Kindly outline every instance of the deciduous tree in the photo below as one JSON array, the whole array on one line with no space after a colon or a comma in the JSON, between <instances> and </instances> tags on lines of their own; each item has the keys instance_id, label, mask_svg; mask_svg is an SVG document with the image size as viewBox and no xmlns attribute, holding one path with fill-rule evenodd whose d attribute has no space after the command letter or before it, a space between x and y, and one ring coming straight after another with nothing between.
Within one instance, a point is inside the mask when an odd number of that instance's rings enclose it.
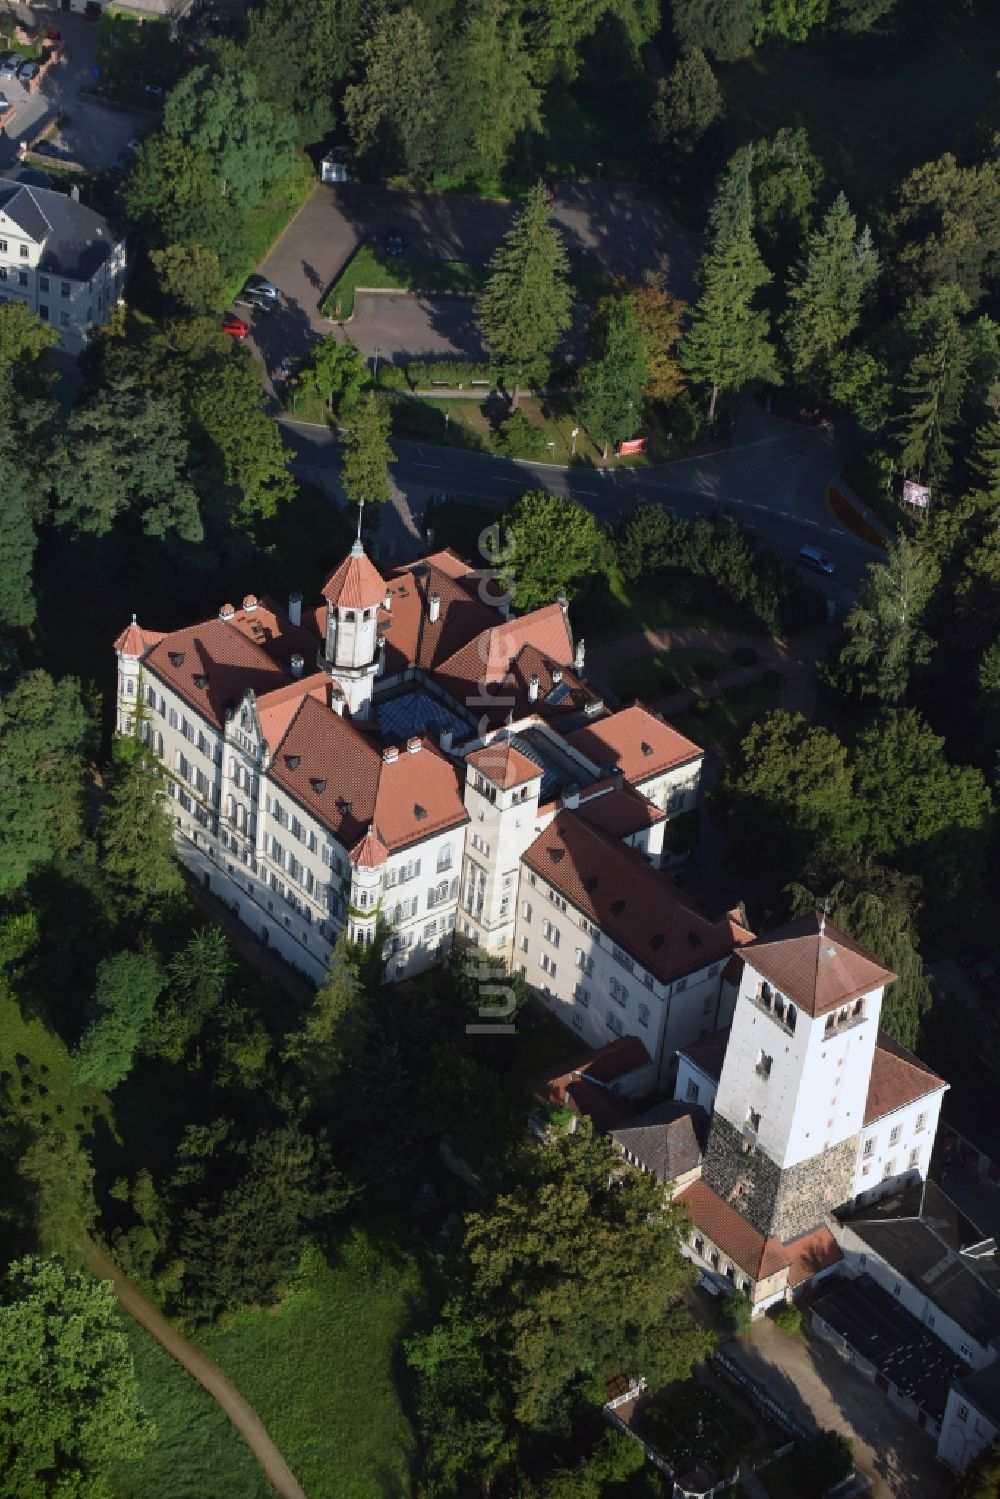
<instances>
[{"instance_id":1,"label":"deciduous tree","mask_svg":"<svg viewBox=\"0 0 1000 1499\"><path fill-rule=\"evenodd\" d=\"M499 566L506 585L511 589L516 606L523 610L551 603L560 592L569 595L592 573L605 545L605 541L597 521L590 512L574 501L543 490L523 494L505 514L503 520L504 547Z\"/></svg>"},{"instance_id":2,"label":"deciduous tree","mask_svg":"<svg viewBox=\"0 0 1000 1499\"><path fill-rule=\"evenodd\" d=\"M753 38L755 25L759 12L758 0L673 0L672 7L674 31L680 47L695 47L722 61L732 61L748 50Z\"/></svg>"},{"instance_id":3,"label":"deciduous tree","mask_svg":"<svg viewBox=\"0 0 1000 1499\"><path fill-rule=\"evenodd\" d=\"M896 247L893 263L901 288L910 295L926 295L943 286L957 284L975 306L1000 276L1000 161L990 158L977 165L960 166L952 153L919 166L901 183L897 208L888 225Z\"/></svg>"},{"instance_id":4,"label":"deciduous tree","mask_svg":"<svg viewBox=\"0 0 1000 1499\"><path fill-rule=\"evenodd\" d=\"M156 1432L141 1408L132 1359L110 1283L96 1281L55 1261L29 1257L14 1262L8 1269L0 1315L0 1401L5 1415L0 1425L0 1467L3 1489L12 1496L45 1495L99 1499L109 1492L107 1477L114 1462L140 1456Z\"/></svg>"},{"instance_id":5,"label":"deciduous tree","mask_svg":"<svg viewBox=\"0 0 1000 1499\"><path fill-rule=\"evenodd\" d=\"M293 171L296 132L291 121L261 100L255 74L240 68L212 68L201 64L187 73L169 94L162 123L165 133L204 157L216 179L222 196L241 212L260 206L273 186Z\"/></svg>"},{"instance_id":6,"label":"deciduous tree","mask_svg":"<svg viewBox=\"0 0 1000 1499\"><path fill-rule=\"evenodd\" d=\"M511 407L516 410L521 383L543 386L549 374L551 355L570 322L572 295L568 280L568 261L562 236L553 224L542 184L537 184L490 262L490 275L478 305L479 322L497 380L511 390Z\"/></svg>"},{"instance_id":7,"label":"deciduous tree","mask_svg":"<svg viewBox=\"0 0 1000 1499\"><path fill-rule=\"evenodd\" d=\"M366 0L267 0L264 5L246 10L246 34L242 52L246 64L257 78L261 97L281 115L294 122L301 145L312 145L330 134L335 122L335 94L355 63L370 13Z\"/></svg>"},{"instance_id":8,"label":"deciduous tree","mask_svg":"<svg viewBox=\"0 0 1000 1499\"><path fill-rule=\"evenodd\" d=\"M687 305L672 296L661 281L651 280L629 288L645 345L647 374L642 393L653 400L669 403L679 395L685 383L678 356L678 347L681 335L681 323Z\"/></svg>"},{"instance_id":9,"label":"deciduous tree","mask_svg":"<svg viewBox=\"0 0 1000 1499\"><path fill-rule=\"evenodd\" d=\"M26 673L0 701L0 893L8 894L22 886L29 876L55 857L68 855L79 849L83 841L82 808L84 753L89 741L89 723L77 680L68 678L58 683L41 670Z\"/></svg>"},{"instance_id":10,"label":"deciduous tree","mask_svg":"<svg viewBox=\"0 0 1000 1499\"><path fill-rule=\"evenodd\" d=\"M217 251L198 244L174 244L150 251L150 258L157 275L161 292L168 301L187 311L197 313L213 313L222 310L226 301Z\"/></svg>"},{"instance_id":11,"label":"deciduous tree","mask_svg":"<svg viewBox=\"0 0 1000 1499\"><path fill-rule=\"evenodd\" d=\"M331 334L313 346L309 362L302 371L302 379L307 382L312 381L331 404L337 397L340 408L346 412L353 411L368 373L365 359L360 350L350 339L341 341Z\"/></svg>"},{"instance_id":12,"label":"deciduous tree","mask_svg":"<svg viewBox=\"0 0 1000 1499\"><path fill-rule=\"evenodd\" d=\"M228 267L238 234L238 223L233 201L223 196L207 155L174 135L158 131L142 142L124 187L128 217L148 242L164 244L200 244L215 251L224 267Z\"/></svg>"},{"instance_id":13,"label":"deciduous tree","mask_svg":"<svg viewBox=\"0 0 1000 1499\"><path fill-rule=\"evenodd\" d=\"M955 1489L953 1499L995 1499L995 1495L1000 1491L1000 1441L995 1441L992 1445L984 1449L971 1463Z\"/></svg>"},{"instance_id":14,"label":"deciduous tree","mask_svg":"<svg viewBox=\"0 0 1000 1499\"><path fill-rule=\"evenodd\" d=\"M197 369L188 388L189 407L193 418L192 447L201 450L212 471L212 503L225 511L229 524L239 530L252 531L293 498L297 487L289 469L289 454L277 425L266 409L265 396L255 363L243 355Z\"/></svg>"},{"instance_id":15,"label":"deciduous tree","mask_svg":"<svg viewBox=\"0 0 1000 1499\"><path fill-rule=\"evenodd\" d=\"M109 1092L128 1076L136 1054L150 1031L157 1000L165 982L165 977L156 958L150 955L126 951L104 960L98 966L92 1006L92 1018L85 1029L75 1056L75 1074L78 1082Z\"/></svg>"}]
</instances>

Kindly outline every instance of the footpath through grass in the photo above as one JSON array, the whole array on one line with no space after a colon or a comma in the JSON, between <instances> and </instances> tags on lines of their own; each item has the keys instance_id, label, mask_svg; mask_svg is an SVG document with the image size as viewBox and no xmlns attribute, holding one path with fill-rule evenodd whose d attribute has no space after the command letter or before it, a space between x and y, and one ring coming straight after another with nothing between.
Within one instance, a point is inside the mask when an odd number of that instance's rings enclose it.
<instances>
[{"instance_id":1,"label":"footpath through grass","mask_svg":"<svg viewBox=\"0 0 1000 1499\"><path fill-rule=\"evenodd\" d=\"M355 292L359 289L393 290L429 294L468 294L477 292L483 286L487 272L486 265L412 255L407 253L391 256L369 244L363 244L349 261L323 301L322 312L329 317L345 320L353 316Z\"/></svg>"},{"instance_id":2,"label":"footpath through grass","mask_svg":"<svg viewBox=\"0 0 1000 1499\"><path fill-rule=\"evenodd\" d=\"M679 732L703 748L715 745L725 750L744 735L752 724L780 706L781 688L755 683L728 687L719 697L699 700L708 705L700 710L696 703L681 713L671 716L671 724Z\"/></svg>"},{"instance_id":3,"label":"footpath through grass","mask_svg":"<svg viewBox=\"0 0 1000 1499\"><path fill-rule=\"evenodd\" d=\"M311 1499L403 1499L410 1494L414 1438L399 1389L400 1342L422 1289L415 1263L402 1252L385 1248L360 1227L350 1234L336 1261L329 1264L317 1250L308 1253L300 1281L277 1309L238 1312L227 1324L198 1331L194 1339L215 1359L257 1411Z\"/></svg>"},{"instance_id":4,"label":"footpath through grass","mask_svg":"<svg viewBox=\"0 0 1000 1499\"><path fill-rule=\"evenodd\" d=\"M273 1491L247 1446L212 1397L134 1321L126 1317L126 1332L135 1364L140 1400L156 1428L156 1439L141 1459L115 1463L109 1478L114 1499L190 1499L211 1495L213 1499L272 1499Z\"/></svg>"},{"instance_id":5,"label":"footpath through grass","mask_svg":"<svg viewBox=\"0 0 1000 1499\"><path fill-rule=\"evenodd\" d=\"M617 696L623 700L635 698L652 699L692 687L703 681L710 681L736 665L725 651L692 647L682 647L655 651L635 658L616 670L612 679L612 686Z\"/></svg>"}]
</instances>

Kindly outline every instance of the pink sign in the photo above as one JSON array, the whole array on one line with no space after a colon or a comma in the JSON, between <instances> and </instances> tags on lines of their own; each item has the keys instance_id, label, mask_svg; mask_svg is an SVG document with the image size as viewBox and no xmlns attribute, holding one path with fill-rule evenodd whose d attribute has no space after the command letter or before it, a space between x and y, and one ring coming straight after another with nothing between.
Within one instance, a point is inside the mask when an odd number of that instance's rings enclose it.
<instances>
[{"instance_id":1,"label":"pink sign","mask_svg":"<svg viewBox=\"0 0 1000 1499\"><path fill-rule=\"evenodd\" d=\"M621 442L618 450L620 455L625 456L640 453L644 451L646 446L646 439L643 437L627 440Z\"/></svg>"}]
</instances>

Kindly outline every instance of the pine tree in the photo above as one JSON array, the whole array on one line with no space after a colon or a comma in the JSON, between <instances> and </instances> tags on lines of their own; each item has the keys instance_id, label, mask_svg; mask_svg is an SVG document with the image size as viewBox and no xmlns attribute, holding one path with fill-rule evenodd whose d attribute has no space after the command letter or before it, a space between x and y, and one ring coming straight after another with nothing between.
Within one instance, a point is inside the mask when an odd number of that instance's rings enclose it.
<instances>
[{"instance_id":1,"label":"pine tree","mask_svg":"<svg viewBox=\"0 0 1000 1499\"><path fill-rule=\"evenodd\" d=\"M174 851L172 831L162 800L162 774L157 763L137 738L117 739L107 786L107 795L97 823L102 868L121 915L127 919L136 919L180 893L183 886Z\"/></svg>"},{"instance_id":2,"label":"pine tree","mask_svg":"<svg viewBox=\"0 0 1000 1499\"><path fill-rule=\"evenodd\" d=\"M748 222L738 226L735 232L718 240L703 259L701 270L701 295L693 313L691 327L681 346L681 363L691 378L711 386L709 420L714 418L719 392L737 391L754 380L777 382L779 375L775 350L769 340L769 313L753 306L755 295L773 279L760 257Z\"/></svg>"},{"instance_id":3,"label":"pine tree","mask_svg":"<svg viewBox=\"0 0 1000 1499\"><path fill-rule=\"evenodd\" d=\"M438 124L441 110L437 66L427 27L416 10L406 9L381 15L363 49L362 78L345 91L343 105L345 117L357 154L369 169L385 176L403 170L411 179L426 180L435 167Z\"/></svg>"},{"instance_id":4,"label":"pine tree","mask_svg":"<svg viewBox=\"0 0 1000 1499\"><path fill-rule=\"evenodd\" d=\"M442 64L445 103L440 130L440 170L451 177L493 185L501 182L516 141L530 129L540 128L540 94L533 77L533 59L526 48L518 9L507 0L476 0L458 40L450 39Z\"/></svg>"},{"instance_id":5,"label":"pine tree","mask_svg":"<svg viewBox=\"0 0 1000 1499\"><path fill-rule=\"evenodd\" d=\"M900 461L905 469L918 473L925 482L935 485L947 476L951 465L951 453L966 391L970 349L956 314L952 309L937 319L928 343L912 360L902 386L903 411L896 423Z\"/></svg>"},{"instance_id":6,"label":"pine tree","mask_svg":"<svg viewBox=\"0 0 1000 1499\"><path fill-rule=\"evenodd\" d=\"M929 660L932 643L922 628L923 617L940 573L929 549L900 534L898 541L890 547L884 563L871 565L860 589L858 599L845 620L844 639L839 656L839 669L851 690L862 698L871 697L884 704L899 703L905 696L913 668Z\"/></svg>"},{"instance_id":7,"label":"pine tree","mask_svg":"<svg viewBox=\"0 0 1000 1499\"><path fill-rule=\"evenodd\" d=\"M511 391L511 408L516 410L522 381L541 387L548 377L552 352L570 323L572 295L568 280L568 261L562 236L553 224L543 186L538 183L490 262L490 275L478 305L479 322L497 380Z\"/></svg>"},{"instance_id":8,"label":"pine tree","mask_svg":"<svg viewBox=\"0 0 1000 1499\"><path fill-rule=\"evenodd\" d=\"M33 586L32 573L37 540L34 519L40 508L38 496L34 494L31 475L8 437L0 441L0 628L15 629L30 626L36 618L36 603Z\"/></svg>"},{"instance_id":9,"label":"pine tree","mask_svg":"<svg viewBox=\"0 0 1000 1499\"><path fill-rule=\"evenodd\" d=\"M995 415L980 427L976 433L971 467L984 479L986 491L993 497L1000 499L1000 415Z\"/></svg>"},{"instance_id":10,"label":"pine tree","mask_svg":"<svg viewBox=\"0 0 1000 1499\"><path fill-rule=\"evenodd\" d=\"M751 231L753 224L753 207L752 174L755 158L753 145L744 145L735 152L716 181L715 192L708 218L710 242L715 246L745 231Z\"/></svg>"},{"instance_id":11,"label":"pine tree","mask_svg":"<svg viewBox=\"0 0 1000 1499\"><path fill-rule=\"evenodd\" d=\"M355 503L383 503L391 497L391 487L388 468L392 458L390 443L390 414L385 398L370 390L358 401L347 438L341 468L341 483L349 499Z\"/></svg>"},{"instance_id":12,"label":"pine tree","mask_svg":"<svg viewBox=\"0 0 1000 1499\"><path fill-rule=\"evenodd\" d=\"M799 378L819 377L827 372L832 355L851 337L859 324L864 305L872 293L879 273L879 260L867 228L858 233L855 219L842 192L823 218L821 225L808 235L802 254L789 278L788 309L782 321L785 340L793 373Z\"/></svg>"},{"instance_id":13,"label":"pine tree","mask_svg":"<svg viewBox=\"0 0 1000 1499\"><path fill-rule=\"evenodd\" d=\"M581 406L581 416L587 429L603 446L603 458L607 458L609 444L619 442L634 434L638 426L642 405L642 390L648 376L644 337L637 318L634 302L628 295L612 298L608 307L602 352L599 357L586 365L582 373L583 400Z\"/></svg>"},{"instance_id":14,"label":"pine tree","mask_svg":"<svg viewBox=\"0 0 1000 1499\"><path fill-rule=\"evenodd\" d=\"M659 81L651 118L652 141L665 148L663 165L664 173L668 178L676 177L712 126L724 112L722 95L710 65L700 50L692 49L680 57L667 77Z\"/></svg>"}]
</instances>

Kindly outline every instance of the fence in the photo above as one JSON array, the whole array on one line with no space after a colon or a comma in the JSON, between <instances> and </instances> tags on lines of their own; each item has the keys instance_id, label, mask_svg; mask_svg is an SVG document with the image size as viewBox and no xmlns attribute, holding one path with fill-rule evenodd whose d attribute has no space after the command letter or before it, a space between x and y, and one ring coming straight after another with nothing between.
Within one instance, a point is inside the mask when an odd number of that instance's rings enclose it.
<instances>
[{"instance_id":1,"label":"fence","mask_svg":"<svg viewBox=\"0 0 1000 1499\"><path fill-rule=\"evenodd\" d=\"M760 1387L742 1368L723 1353L715 1353L711 1359L712 1366L742 1389L757 1407L773 1419L797 1440L809 1441L814 1434L776 1400Z\"/></svg>"}]
</instances>

